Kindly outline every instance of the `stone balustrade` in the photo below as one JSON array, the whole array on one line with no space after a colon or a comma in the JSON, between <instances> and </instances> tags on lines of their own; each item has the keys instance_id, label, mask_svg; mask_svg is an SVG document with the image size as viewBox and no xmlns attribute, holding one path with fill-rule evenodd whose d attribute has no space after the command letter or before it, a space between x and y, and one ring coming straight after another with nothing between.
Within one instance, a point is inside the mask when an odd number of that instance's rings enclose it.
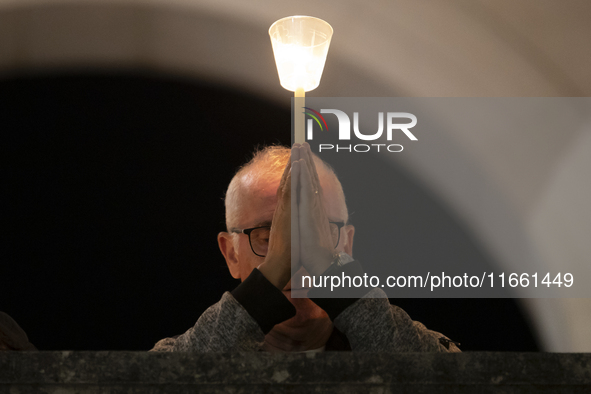
<instances>
[{"instance_id":1,"label":"stone balustrade","mask_svg":"<svg viewBox=\"0 0 591 394\"><path fill-rule=\"evenodd\" d=\"M412 353L408 354L359 354L348 352L305 354L240 353L234 354L159 353L107 351L93 352L56 351L52 352L0 352L0 393L179 393L198 392L202 393L287 392L351 393L355 392L396 393L591 393L591 353L505 353L467 352L459 354Z\"/></svg>"}]
</instances>

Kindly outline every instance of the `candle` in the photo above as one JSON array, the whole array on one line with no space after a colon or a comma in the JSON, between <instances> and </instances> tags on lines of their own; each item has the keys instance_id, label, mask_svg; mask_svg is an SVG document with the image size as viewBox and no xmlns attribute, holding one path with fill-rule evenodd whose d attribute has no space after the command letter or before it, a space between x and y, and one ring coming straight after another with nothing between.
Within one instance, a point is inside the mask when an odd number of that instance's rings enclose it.
<instances>
[{"instance_id":1,"label":"candle","mask_svg":"<svg viewBox=\"0 0 591 394\"><path fill-rule=\"evenodd\" d=\"M270 27L269 32L281 86L290 91L294 91L294 120L295 142L300 143L304 142L305 129L304 122L305 92L312 90L319 86L333 32L332 27L326 22L317 18L306 16L290 16L277 21Z\"/></svg>"}]
</instances>

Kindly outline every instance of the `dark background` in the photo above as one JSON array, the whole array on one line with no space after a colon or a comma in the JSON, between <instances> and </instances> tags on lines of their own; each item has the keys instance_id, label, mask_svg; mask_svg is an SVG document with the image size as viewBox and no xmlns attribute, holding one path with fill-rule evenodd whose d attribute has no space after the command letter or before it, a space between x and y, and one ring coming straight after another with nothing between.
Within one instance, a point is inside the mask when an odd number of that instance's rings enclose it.
<instances>
[{"instance_id":1,"label":"dark background","mask_svg":"<svg viewBox=\"0 0 591 394\"><path fill-rule=\"evenodd\" d=\"M275 143L290 145L290 95L286 91L285 102L274 103L235 89L190 79L126 69L116 73L93 70L61 71L48 74L29 74L0 80L1 179L0 310L10 314L28 334L31 342L41 350L148 350L161 338L182 333L194 324L200 314L239 282L231 278L217 246L216 234L224 229L223 194L237 167L249 159L254 146ZM400 299L391 301L404 308L411 317L463 344L462 350L538 351L538 344L518 304L510 299ZM400 190L397 204L413 208L402 211L395 232L409 234L409 224L429 220L430 234L421 233L421 254L428 250L435 256L448 239L476 258L488 258L441 203L401 170L393 171ZM409 254L413 250L412 239L396 246ZM359 207L351 206L353 224ZM347 194L347 176L341 177Z\"/></svg>"}]
</instances>

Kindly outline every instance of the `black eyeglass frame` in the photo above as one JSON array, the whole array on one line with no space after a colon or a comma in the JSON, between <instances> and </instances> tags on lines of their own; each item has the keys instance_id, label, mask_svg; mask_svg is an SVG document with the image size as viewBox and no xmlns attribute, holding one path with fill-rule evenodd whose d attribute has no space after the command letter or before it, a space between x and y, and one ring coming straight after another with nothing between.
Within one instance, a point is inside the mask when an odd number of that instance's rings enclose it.
<instances>
[{"instance_id":1,"label":"black eyeglass frame","mask_svg":"<svg viewBox=\"0 0 591 394\"><path fill-rule=\"evenodd\" d=\"M272 226L260 226L252 228L244 229L231 229L230 233L244 234L248 235L249 239L249 244L253 253L260 257L266 257L266 255L261 255L255 252L251 242L251 238L250 234L255 230L263 228L267 228L270 230ZM337 231L337 239L336 243L334 247L336 248L340 241L340 237L341 229L347 224L344 222L335 222L329 221L329 223L337 225L338 230Z\"/></svg>"}]
</instances>

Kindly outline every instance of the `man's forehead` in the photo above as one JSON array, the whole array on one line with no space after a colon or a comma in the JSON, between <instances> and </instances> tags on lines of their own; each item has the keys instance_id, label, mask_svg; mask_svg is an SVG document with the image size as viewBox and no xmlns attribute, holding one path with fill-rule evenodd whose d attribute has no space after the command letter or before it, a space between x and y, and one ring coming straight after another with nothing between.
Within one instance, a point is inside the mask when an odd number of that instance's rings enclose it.
<instances>
[{"instance_id":1,"label":"man's forehead","mask_svg":"<svg viewBox=\"0 0 591 394\"><path fill-rule=\"evenodd\" d=\"M243 198L242 211L242 218L248 218L251 223L254 219L259 224L271 220L277 203L277 190L279 186L282 174L271 174L264 178L258 178L251 176L243 178L241 198ZM333 174L329 174L325 169L319 169L319 178L324 196L324 202L325 208L330 220L347 220L346 209L339 192L340 188L335 182Z\"/></svg>"},{"instance_id":2,"label":"man's forehead","mask_svg":"<svg viewBox=\"0 0 591 394\"><path fill-rule=\"evenodd\" d=\"M241 179L241 193L242 195L257 199L268 199L272 196L275 196L280 182L280 176L271 174L264 177L247 174Z\"/></svg>"},{"instance_id":3,"label":"man's forehead","mask_svg":"<svg viewBox=\"0 0 591 394\"><path fill-rule=\"evenodd\" d=\"M273 177L268 177L265 179L260 179L250 176L245 176L242 180L239 195L239 221L241 226L250 226L267 225L271 223L273 215L277 202L277 190L280 179Z\"/></svg>"}]
</instances>

